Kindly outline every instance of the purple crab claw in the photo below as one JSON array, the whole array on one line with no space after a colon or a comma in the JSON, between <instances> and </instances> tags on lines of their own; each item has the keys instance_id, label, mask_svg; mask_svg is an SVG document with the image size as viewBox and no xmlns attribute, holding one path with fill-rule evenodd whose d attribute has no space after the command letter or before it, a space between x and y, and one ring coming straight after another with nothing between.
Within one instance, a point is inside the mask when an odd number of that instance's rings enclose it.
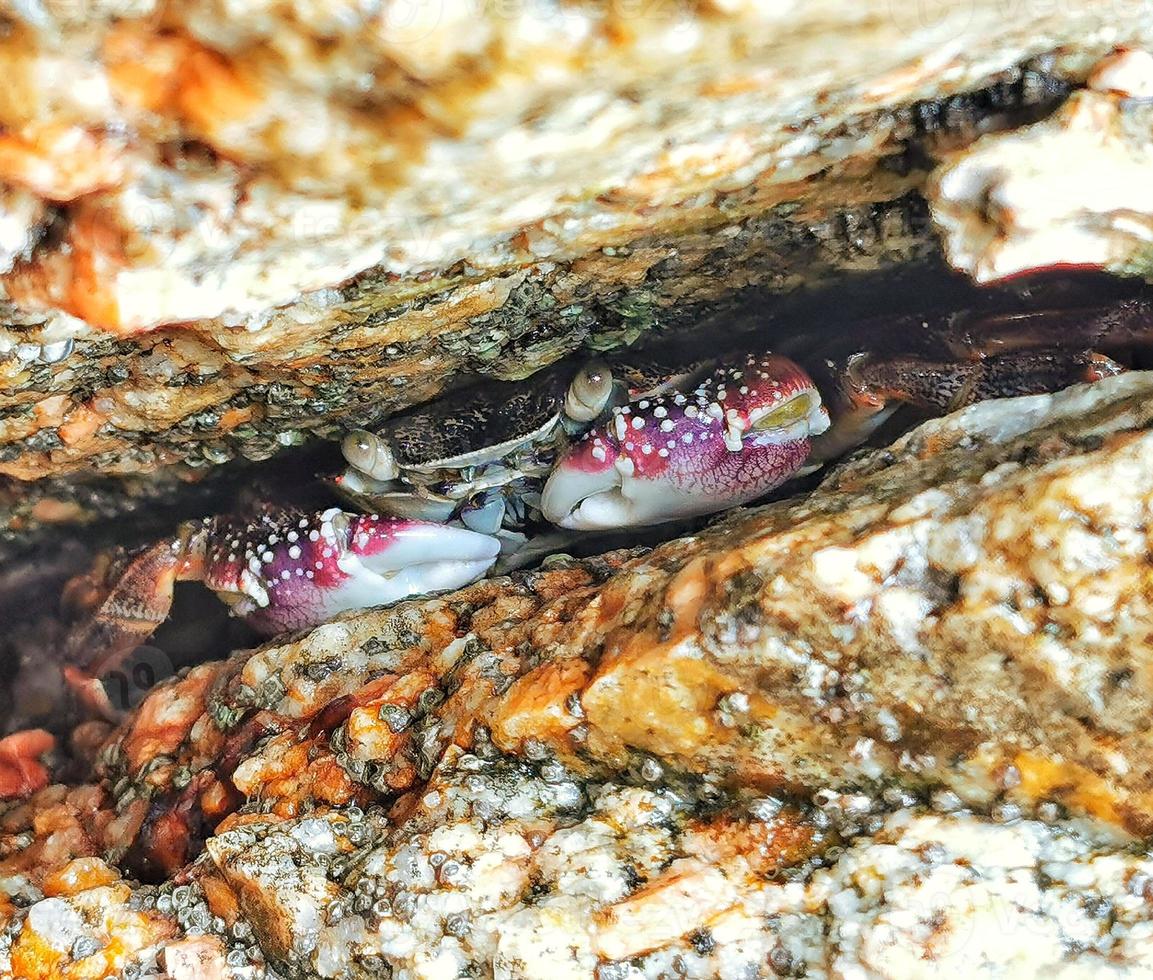
<instances>
[{"instance_id":1,"label":"purple crab claw","mask_svg":"<svg viewBox=\"0 0 1153 980\"><path fill-rule=\"evenodd\" d=\"M742 362L722 364L692 391L669 391L614 408L609 418L573 444L553 469L542 494L541 510L547 520L562 527L581 530L599 530L658 523L711 513L758 498L798 473L810 454L810 438L829 428L828 416L813 382L799 366L778 354L750 355Z\"/></svg>"},{"instance_id":2,"label":"purple crab claw","mask_svg":"<svg viewBox=\"0 0 1153 980\"><path fill-rule=\"evenodd\" d=\"M314 515L268 513L246 526L230 523L206 539L202 581L219 594L258 631L269 634L312 626L344 611L386 604L414 595L458 588L482 576L498 558L501 543L492 536L435 523L387 516L350 514L334 508Z\"/></svg>"},{"instance_id":3,"label":"purple crab claw","mask_svg":"<svg viewBox=\"0 0 1153 980\"><path fill-rule=\"evenodd\" d=\"M214 591L257 630L269 635L314 626L340 612L390 603L413 595L462 587L487 572L499 556L500 544L496 537L425 521L346 513L336 508L313 514L267 507L247 522L224 516L184 523L173 538L158 541L131 554L113 554L68 584L66 598L80 618L67 639L65 679L81 701L93 712L114 721L120 716L100 681L153 634L171 611L176 581L200 581Z\"/></svg>"}]
</instances>

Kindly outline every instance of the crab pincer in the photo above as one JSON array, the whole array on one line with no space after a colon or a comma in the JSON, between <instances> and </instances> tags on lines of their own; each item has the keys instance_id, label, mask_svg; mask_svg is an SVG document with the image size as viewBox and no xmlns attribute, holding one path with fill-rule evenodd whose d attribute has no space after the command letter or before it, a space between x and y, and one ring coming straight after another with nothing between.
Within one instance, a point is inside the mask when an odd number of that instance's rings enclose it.
<instances>
[{"instance_id":1,"label":"crab pincer","mask_svg":"<svg viewBox=\"0 0 1153 980\"><path fill-rule=\"evenodd\" d=\"M545 486L540 507L546 519L566 529L595 530L654 524L715 512L756 499L798 474L810 454L810 438L828 429L829 419L815 384L797 363L771 352L717 365L692 390L670 390L613 408L607 419L580 437L558 461Z\"/></svg>"},{"instance_id":2,"label":"crab pincer","mask_svg":"<svg viewBox=\"0 0 1153 980\"><path fill-rule=\"evenodd\" d=\"M491 536L436 523L389 516L354 514L333 508L318 514L305 515L264 512L248 525L222 521L207 537L199 575L193 575L223 598L253 628L268 635L311 626L344 611L386 604L414 595L457 588L485 574L499 553L499 542Z\"/></svg>"},{"instance_id":3,"label":"crab pincer","mask_svg":"<svg viewBox=\"0 0 1153 980\"><path fill-rule=\"evenodd\" d=\"M458 588L482 576L498 558L500 542L488 535L425 521L385 516L346 513L336 508L311 514L267 508L248 522L221 516L184 524L174 538L151 545L107 573L92 591L99 593L82 628L73 633L65 676L84 702L99 714L116 716L99 681L151 635L171 610L175 581L202 581L258 632L268 635L310 627L344 611L386 604L414 595Z\"/></svg>"}]
</instances>

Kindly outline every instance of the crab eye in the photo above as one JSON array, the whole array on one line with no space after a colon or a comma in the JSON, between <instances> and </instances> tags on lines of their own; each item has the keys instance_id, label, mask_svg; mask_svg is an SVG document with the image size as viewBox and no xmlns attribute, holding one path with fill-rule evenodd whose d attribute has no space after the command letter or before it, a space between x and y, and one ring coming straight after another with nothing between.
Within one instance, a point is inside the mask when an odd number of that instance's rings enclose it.
<instances>
[{"instance_id":1,"label":"crab eye","mask_svg":"<svg viewBox=\"0 0 1153 980\"><path fill-rule=\"evenodd\" d=\"M569 386L565 397L564 412L571 419L581 422L591 422L603 412L608 403L613 391L613 378L611 370L603 361L593 361L579 371Z\"/></svg>"},{"instance_id":2,"label":"crab eye","mask_svg":"<svg viewBox=\"0 0 1153 980\"><path fill-rule=\"evenodd\" d=\"M399 468L387 443L384 439L365 430L354 430L344 437L341 444L342 454L350 466L378 480L385 481L396 479L399 475Z\"/></svg>"}]
</instances>

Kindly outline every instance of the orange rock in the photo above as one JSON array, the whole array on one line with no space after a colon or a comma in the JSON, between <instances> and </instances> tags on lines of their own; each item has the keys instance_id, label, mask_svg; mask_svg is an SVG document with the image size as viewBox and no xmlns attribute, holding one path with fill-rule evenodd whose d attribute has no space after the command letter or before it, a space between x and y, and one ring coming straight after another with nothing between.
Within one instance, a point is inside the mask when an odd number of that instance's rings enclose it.
<instances>
[{"instance_id":1,"label":"orange rock","mask_svg":"<svg viewBox=\"0 0 1153 980\"><path fill-rule=\"evenodd\" d=\"M501 700L492 718L492 735L494 743L506 750L515 751L529 738L561 746L567 751L572 749L569 736L572 729L583 721L570 711L569 698L579 694L587 683L592 667L582 659L547 663L519 679Z\"/></svg>"},{"instance_id":2,"label":"orange rock","mask_svg":"<svg viewBox=\"0 0 1153 980\"><path fill-rule=\"evenodd\" d=\"M51 201L67 202L100 189L116 185L125 178L127 168L123 146L116 141L98 136L80 126L46 123L14 132L0 133L0 179L26 188Z\"/></svg>"},{"instance_id":3,"label":"orange rock","mask_svg":"<svg viewBox=\"0 0 1153 980\"><path fill-rule=\"evenodd\" d=\"M194 669L175 683L156 692L144 702L134 716L120 744L132 770L142 769L155 756L172 754L185 739L191 728L202 715L208 694L217 677L218 665L208 664Z\"/></svg>"},{"instance_id":4,"label":"orange rock","mask_svg":"<svg viewBox=\"0 0 1153 980\"><path fill-rule=\"evenodd\" d=\"M158 32L146 21L123 20L112 27L104 41L104 57L109 84L117 99L131 106L157 113L170 109L177 96L181 65L199 46L188 37Z\"/></svg>"},{"instance_id":5,"label":"orange rock","mask_svg":"<svg viewBox=\"0 0 1153 980\"><path fill-rule=\"evenodd\" d=\"M42 888L46 896L65 896L75 894L86 889L108 885L119 880L120 875L99 857L89 856L74 859L45 879Z\"/></svg>"},{"instance_id":6,"label":"orange rock","mask_svg":"<svg viewBox=\"0 0 1153 980\"><path fill-rule=\"evenodd\" d=\"M38 758L54 748L56 743L54 736L42 729L27 729L0 739L0 798L28 796L46 786L49 779L48 771Z\"/></svg>"},{"instance_id":7,"label":"orange rock","mask_svg":"<svg viewBox=\"0 0 1153 980\"><path fill-rule=\"evenodd\" d=\"M191 124L211 141L214 136L219 136L223 127L246 119L256 114L263 100L254 80L243 76L237 66L218 53L205 48L189 51L181 66L176 100L179 110Z\"/></svg>"},{"instance_id":8,"label":"orange rock","mask_svg":"<svg viewBox=\"0 0 1153 980\"><path fill-rule=\"evenodd\" d=\"M711 865L742 858L751 872L768 876L778 869L796 864L816 850L811 823L806 823L796 811L784 810L775 820L757 821L722 814L707 820L695 822L687 828L683 847L687 854Z\"/></svg>"},{"instance_id":9,"label":"orange rock","mask_svg":"<svg viewBox=\"0 0 1153 980\"><path fill-rule=\"evenodd\" d=\"M107 420L107 417L85 405L76 406L69 414L66 421L58 427L58 432L61 439L66 445L71 447L83 444L93 436Z\"/></svg>"},{"instance_id":10,"label":"orange rock","mask_svg":"<svg viewBox=\"0 0 1153 980\"><path fill-rule=\"evenodd\" d=\"M64 976L61 967L65 959L65 952L56 949L32 929L24 927L13 943L11 953L11 963L14 976L39 980L54 980Z\"/></svg>"},{"instance_id":11,"label":"orange rock","mask_svg":"<svg viewBox=\"0 0 1153 980\"><path fill-rule=\"evenodd\" d=\"M239 907L237 897L230 887L223 879L213 875L206 875L199 879L199 884L204 892L207 903L214 914L224 920L229 929L236 922L239 916Z\"/></svg>"},{"instance_id":12,"label":"orange rock","mask_svg":"<svg viewBox=\"0 0 1153 980\"><path fill-rule=\"evenodd\" d=\"M631 634L616 651L606 656L581 698L590 728L590 739L604 740L606 750L630 747L689 760L698 755L711 754L734 737L734 731L717 721L714 709L722 696L742 689L739 681L706 662L696 651L681 644L660 643L650 634Z\"/></svg>"}]
</instances>

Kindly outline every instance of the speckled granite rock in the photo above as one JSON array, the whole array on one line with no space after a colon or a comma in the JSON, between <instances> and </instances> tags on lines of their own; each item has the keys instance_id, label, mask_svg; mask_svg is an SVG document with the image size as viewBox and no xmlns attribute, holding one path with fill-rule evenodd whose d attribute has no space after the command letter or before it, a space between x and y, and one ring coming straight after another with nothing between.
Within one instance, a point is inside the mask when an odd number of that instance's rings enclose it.
<instances>
[{"instance_id":1,"label":"speckled granite rock","mask_svg":"<svg viewBox=\"0 0 1153 980\"><path fill-rule=\"evenodd\" d=\"M14 970L167 971L172 975L285 975L520 976L921 976L926 959L980 965L991 976L1153 974L1147 838L1153 828L1149 739L1150 511L1153 492L1153 374L1133 373L1055 395L979 404L846 464L809 497L733 514L695 537L592 561L556 561L538 571L482 582L449 596L359 614L192 671L157 689L117 732L89 725L73 741L97 763L93 783L52 787L0 815L8 928L0 952ZM160 886L136 886L120 875L142 875Z\"/></svg>"},{"instance_id":2,"label":"speckled granite rock","mask_svg":"<svg viewBox=\"0 0 1153 980\"><path fill-rule=\"evenodd\" d=\"M1104 268L1122 274L1149 277L1153 262L1153 199L1146 178L1153 161L1153 55L1140 51L1115 53L1093 69L1087 90L1076 92L1051 119L1011 133L986 136L971 147L954 152L932 176L927 191L951 264L984 282L1058 264Z\"/></svg>"},{"instance_id":3,"label":"speckled granite rock","mask_svg":"<svg viewBox=\"0 0 1153 980\"><path fill-rule=\"evenodd\" d=\"M390 409L428 398L461 371L518 376L576 347L616 345L651 327L673 328L733 300L925 254L934 244L928 223L900 217L940 149L1049 110L1097 58L1119 43L1141 45L1153 37L1153 10L1142 2L1118 14L1089 2L1038 11L989 2L909 8L883 0L864 3L520 4L236 4L107 2L84 9L53 3L10 3L3 8L0 62L9 86L0 102L0 287L8 297L0 330L0 476L134 474L173 464L214 465L238 455L262 457L308 433L331 434L369 405ZM1050 74L1021 73L1033 59Z\"/></svg>"}]
</instances>

